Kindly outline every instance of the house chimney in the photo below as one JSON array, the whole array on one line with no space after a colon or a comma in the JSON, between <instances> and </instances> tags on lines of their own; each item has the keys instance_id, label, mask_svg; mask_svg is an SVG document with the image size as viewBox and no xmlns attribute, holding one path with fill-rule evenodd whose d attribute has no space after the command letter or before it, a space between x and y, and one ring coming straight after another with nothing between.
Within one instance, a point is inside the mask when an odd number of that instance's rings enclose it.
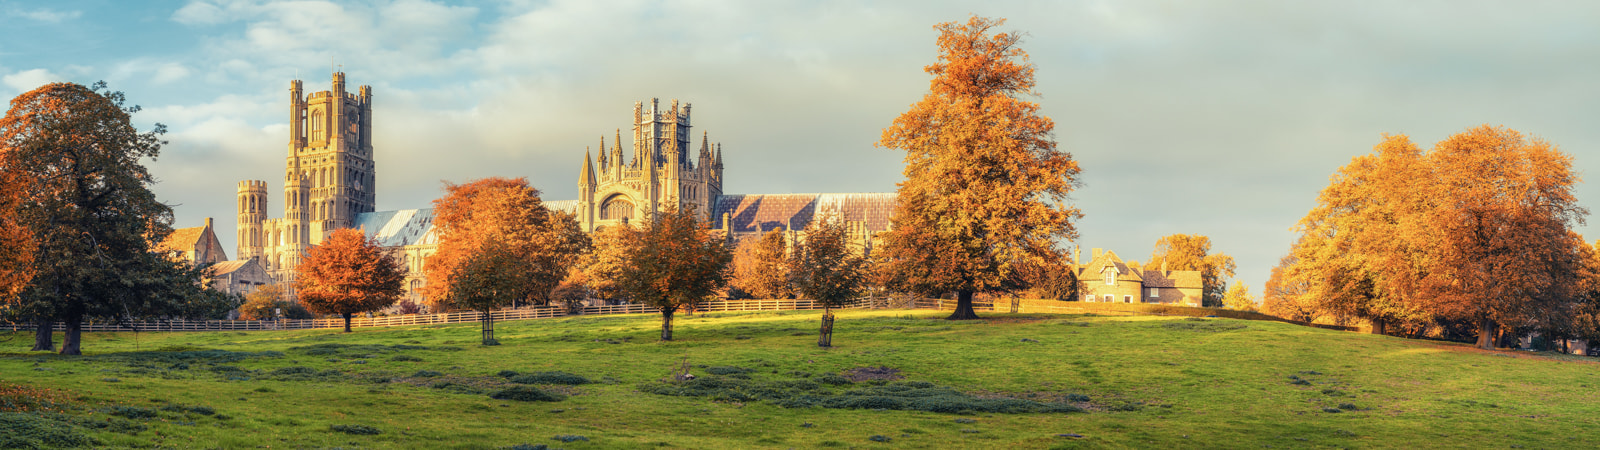
<instances>
[{"instance_id":1,"label":"house chimney","mask_svg":"<svg viewBox=\"0 0 1600 450\"><path fill-rule=\"evenodd\" d=\"M211 228L212 226L212 219L211 217L207 217L204 222L206 228Z\"/></svg>"},{"instance_id":2,"label":"house chimney","mask_svg":"<svg viewBox=\"0 0 1600 450\"><path fill-rule=\"evenodd\" d=\"M1161 264L1161 271L1164 276L1168 273L1166 260L1163 257Z\"/></svg>"},{"instance_id":3,"label":"house chimney","mask_svg":"<svg viewBox=\"0 0 1600 450\"><path fill-rule=\"evenodd\" d=\"M1072 264L1076 265L1081 264L1080 257L1081 247L1074 247L1072 258Z\"/></svg>"},{"instance_id":4,"label":"house chimney","mask_svg":"<svg viewBox=\"0 0 1600 450\"><path fill-rule=\"evenodd\" d=\"M1102 249L1100 248L1092 248L1092 258L1095 259L1101 258L1100 257L1102 253Z\"/></svg>"}]
</instances>

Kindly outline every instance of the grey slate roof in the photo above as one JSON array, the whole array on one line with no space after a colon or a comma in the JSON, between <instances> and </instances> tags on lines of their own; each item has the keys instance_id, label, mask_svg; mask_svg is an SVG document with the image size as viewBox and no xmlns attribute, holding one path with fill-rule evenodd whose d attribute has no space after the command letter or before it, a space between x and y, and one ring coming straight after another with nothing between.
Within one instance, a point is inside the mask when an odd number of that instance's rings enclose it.
<instances>
[{"instance_id":1,"label":"grey slate roof","mask_svg":"<svg viewBox=\"0 0 1600 450\"><path fill-rule=\"evenodd\" d=\"M388 247L421 244L437 244L437 238L432 225L433 211L429 209L416 209L372 212L358 214L352 226L363 230L368 237L376 240L380 246Z\"/></svg>"}]
</instances>

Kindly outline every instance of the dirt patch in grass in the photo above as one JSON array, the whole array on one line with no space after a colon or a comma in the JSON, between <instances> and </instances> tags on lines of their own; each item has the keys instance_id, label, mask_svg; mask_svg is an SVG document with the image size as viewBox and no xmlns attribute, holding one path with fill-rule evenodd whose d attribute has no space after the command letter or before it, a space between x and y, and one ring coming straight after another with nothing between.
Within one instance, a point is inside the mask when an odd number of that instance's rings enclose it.
<instances>
[{"instance_id":1,"label":"dirt patch in grass","mask_svg":"<svg viewBox=\"0 0 1600 450\"><path fill-rule=\"evenodd\" d=\"M883 366L878 367L856 367L842 372L841 375L853 382L861 382L873 380L884 380L891 381L904 379L905 377L899 374L900 370Z\"/></svg>"}]
</instances>

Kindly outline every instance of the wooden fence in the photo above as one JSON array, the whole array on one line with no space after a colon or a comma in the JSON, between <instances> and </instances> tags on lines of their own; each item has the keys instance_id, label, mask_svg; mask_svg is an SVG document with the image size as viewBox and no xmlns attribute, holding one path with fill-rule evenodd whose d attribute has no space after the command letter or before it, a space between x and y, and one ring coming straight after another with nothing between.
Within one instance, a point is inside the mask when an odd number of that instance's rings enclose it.
<instances>
[{"instance_id":1,"label":"wooden fence","mask_svg":"<svg viewBox=\"0 0 1600 450\"><path fill-rule=\"evenodd\" d=\"M152 331L234 331L342 328L344 323L342 318L323 319L280 320L178 320L144 321L122 324L106 321L88 321L80 328L85 332ZM557 318L572 315L659 314L658 309L642 304L589 306L574 312L555 307L531 307L493 311L490 315L497 321ZM416 314L376 317L356 317L351 320L351 327L385 327L479 322L481 313L469 311L437 314ZM812 300L743 300L709 302L699 305L695 312L811 310L823 309L823 305ZM892 307L888 299L863 298L845 305L840 309L879 309ZM35 330L35 325L26 323L0 323L0 330L23 331ZM56 331L64 331L64 325L56 323Z\"/></svg>"}]
</instances>

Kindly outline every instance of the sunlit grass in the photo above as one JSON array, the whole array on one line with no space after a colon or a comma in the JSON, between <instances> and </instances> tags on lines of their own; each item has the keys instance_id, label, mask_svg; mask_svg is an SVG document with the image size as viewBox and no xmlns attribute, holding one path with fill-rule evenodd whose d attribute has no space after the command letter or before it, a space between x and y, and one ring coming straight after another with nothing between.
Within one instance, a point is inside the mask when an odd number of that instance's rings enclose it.
<instances>
[{"instance_id":1,"label":"sunlit grass","mask_svg":"<svg viewBox=\"0 0 1600 450\"><path fill-rule=\"evenodd\" d=\"M1414 341L1260 321L1138 316L988 314L983 321L947 322L937 312L845 310L840 315L832 350L815 348L818 311L718 313L678 317L674 342L658 342L658 315L583 317L496 323L500 346L478 346L478 324L358 329L349 335L335 330L187 333L87 333L84 358L17 352L0 358L0 378L7 383L64 391L81 406L74 414L103 419L111 404L159 410L136 435L102 430L89 432L107 445L471 448L494 448L526 443L565 448L799 448L887 446L912 448L1189 447L1592 447L1600 445L1593 392L1600 386L1600 367L1591 358L1548 358L1524 352L1482 352L1457 344ZM753 368L753 378L776 380L884 365L908 377L977 395L1047 400L1086 395L1088 413L960 415L902 411L786 409L767 402L717 403L704 398L662 396L637 392L639 384L667 377L686 360L700 377L707 375L701 365ZM501 372L570 371L597 383L544 387L569 396L560 402L495 401L482 391L506 384ZM204 349L249 352L256 356L232 362L190 361L185 368L150 351ZM364 425L381 431L376 436L334 432L333 425ZM6 347L25 350L32 335L20 333L0 337ZM161 410L172 405L211 407L217 415ZM317 351L317 344L365 345ZM558 441L556 436L582 436L588 440ZM415 376L421 371L440 372L438 377Z\"/></svg>"}]
</instances>

